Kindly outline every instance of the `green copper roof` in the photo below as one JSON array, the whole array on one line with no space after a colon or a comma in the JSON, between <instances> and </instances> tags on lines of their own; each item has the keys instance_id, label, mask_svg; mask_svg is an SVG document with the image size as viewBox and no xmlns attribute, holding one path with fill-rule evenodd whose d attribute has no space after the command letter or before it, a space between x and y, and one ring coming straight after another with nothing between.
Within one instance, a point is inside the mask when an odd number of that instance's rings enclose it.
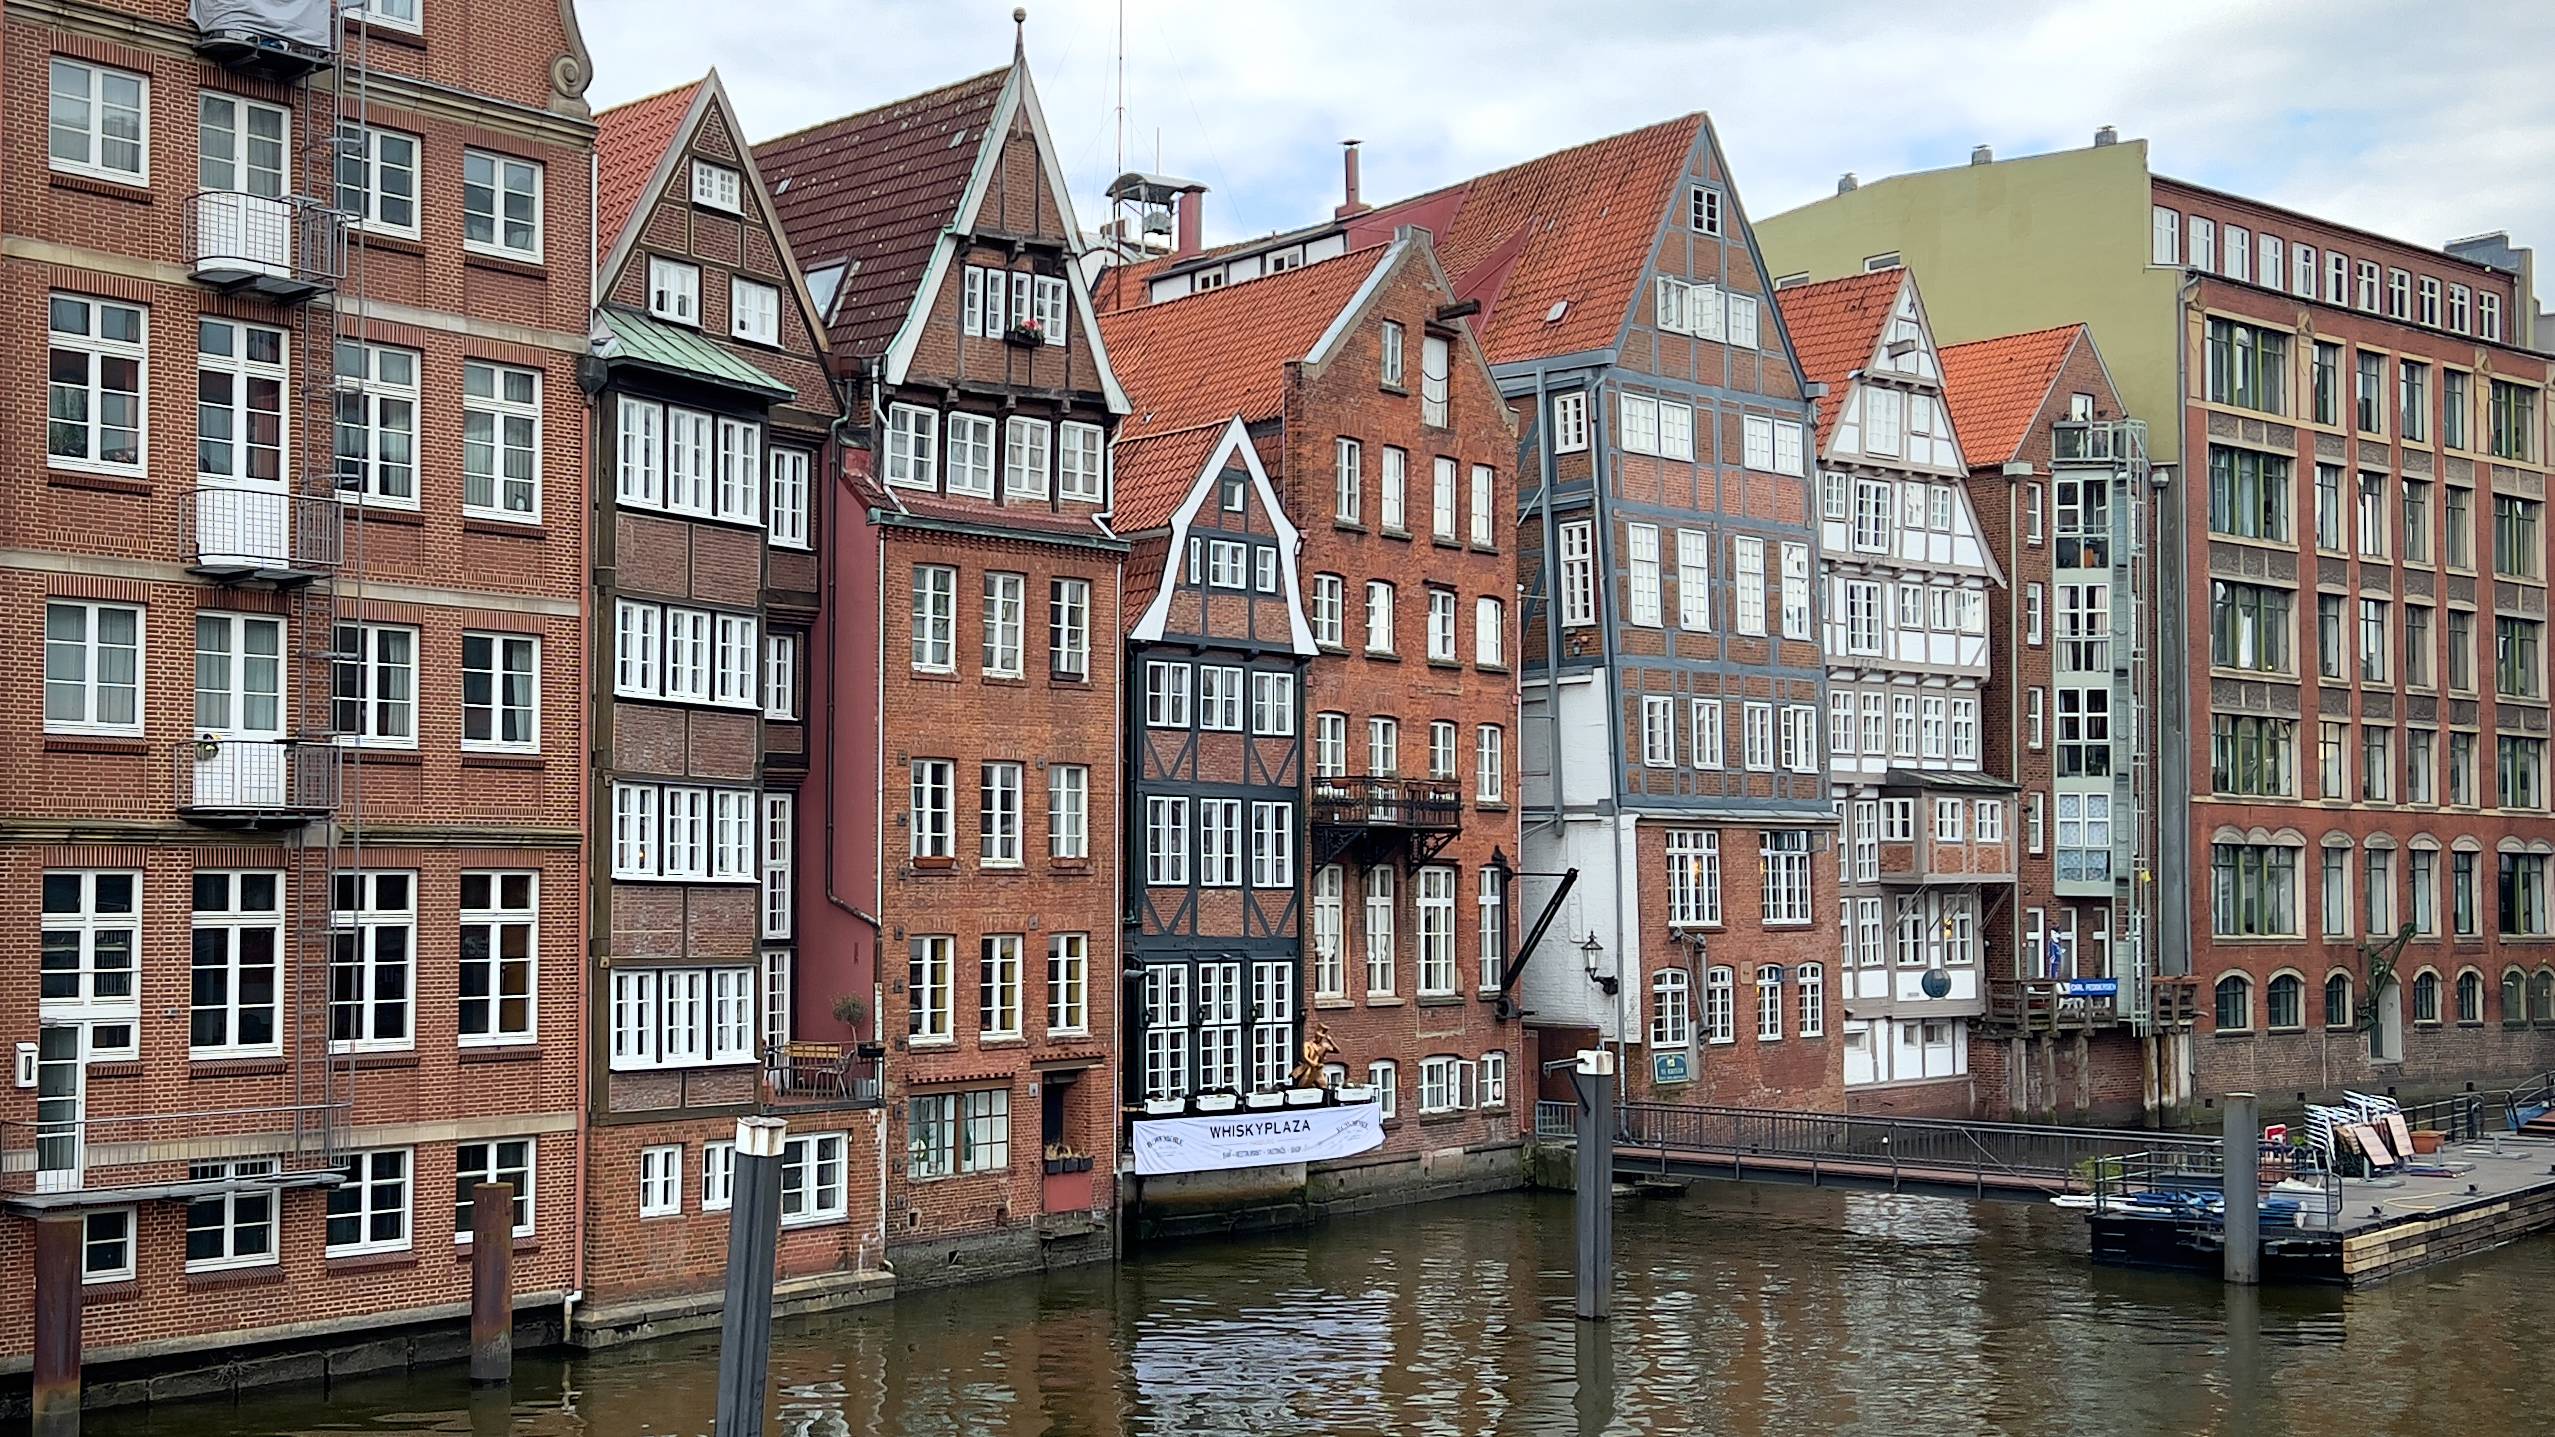
<instances>
[{"instance_id":1,"label":"green copper roof","mask_svg":"<svg viewBox=\"0 0 2555 1437\"><path fill-rule=\"evenodd\" d=\"M619 307L606 307L598 312L596 352L609 363L627 363L741 389L777 399L792 396L795 390L686 326L668 323Z\"/></svg>"}]
</instances>

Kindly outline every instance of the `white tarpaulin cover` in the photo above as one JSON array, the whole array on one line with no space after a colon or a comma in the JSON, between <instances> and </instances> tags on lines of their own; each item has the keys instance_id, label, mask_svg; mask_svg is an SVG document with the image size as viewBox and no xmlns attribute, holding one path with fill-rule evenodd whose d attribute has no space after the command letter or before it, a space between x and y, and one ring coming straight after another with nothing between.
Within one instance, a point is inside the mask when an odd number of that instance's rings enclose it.
<instances>
[{"instance_id":1,"label":"white tarpaulin cover","mask_svg":"<svg viewBox=\"0 0 2555 1437\"><path fill-rule=\"evenodd\" d=\"M243 33L274 38L325 51L331 47L331 0L190 0L190 16L199 31L210 33Z\"/></svg>"},{"instance_id":2,"label":"white tarpaulin cover","mask_svg":"<svg viewBox=\"0 0 2555 1437\"><path fill-rule=\"evenodd\" d=\"M1374 1149L1383 1143L1377 1103L1364 1102L1325 1107L1239 1111L1226 1115L1138 1120L1130 1126L1137 1174L1148 1175L1225 1170L1339 1158Z\"/></svg>"}]
</instances>

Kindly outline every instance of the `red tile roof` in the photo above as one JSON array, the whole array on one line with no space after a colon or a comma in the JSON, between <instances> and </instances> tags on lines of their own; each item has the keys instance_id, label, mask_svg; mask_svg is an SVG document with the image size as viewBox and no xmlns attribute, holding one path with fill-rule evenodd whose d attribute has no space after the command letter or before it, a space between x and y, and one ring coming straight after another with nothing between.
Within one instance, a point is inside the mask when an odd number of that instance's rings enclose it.
<instances>
[{"instance_id":1,"label":"red tile roof","mask_svg":"<svg viewBox=\"0 0 2555 1437\"><path fill-rule=\"evenodd\" d=\"M1119 428L1122 441L1242 416L1247 424L1278 416L1287 361L1304 358L1374 270L1389 247L1379 245L1246 283L1102 315L1102 337L1113 367L1134 409ZM1119 505L1127 502L1122 476Z\"/></svg>"},{"instance_id":2,"label":"red tile roof","mask_svg":"<svg viewBox=\"0 0 2555 1437\"><path fill-rule=\"evenodd\" d=\"M761 143L754 151L792 249L803 267L811 271L848 260L855 266L843 279L833 308L831 333L838 355L866 357L882 353L908 313L941 232L952 222L976 162L985 129L1011 71L1008 65L935 90Z\"/></svg>"},{"instance_id":3,"label":"red tile roof","mask_svg":"<svg viewBox=\"0 0 2555 1437\"><path fill-rule=\"evenodd\" d=\"M1827 386L1827 394L1820 400L1817 451L1823 454L1853 375L1870 362L1908 273L1895 268L1778 290L1775 297L1806 381Z\"/></svg>"},{"instance_id":4,"label":"red tile roof","mask_svg":"<svg viewBox=\"0 0 2555 1437\"><path fill-rule=\"evenodd\" d=\"M1113 527L1125 535L1164 527L1190 490L1230 423L1230 416L1179 429L1158 431L1134 440L1120 439L1114 450L1115 495Z\"/></svg>"},{"instance_id":5,"label":"red tile roof","mask_svg":"<svg viewBox=\"0 0 2555 1437\"><path fill-rule=\"evenodd\" d=\"M2075 345L2086 337L2083 324L2075 324L1944 347L1939 353L1945 377L1945 397L1964 458L1974 469L1999 466L2016 459Z\"/></svg>"},{"instance_id":6,"label":"red tile roof","mask_svg":"<svg viewBox=\"0 0 2555 1437\"><path fill-rule=\"evenodd\" d=\"M1351 246L1387 241L1399 225L1418 224L1430 230L1440 261L1454 282L1456 300L1478 298L1484 308L1473 326L1492 363L1602 348L1615 343L1676 187L1701 131L1702 115L1689 115L1567 149L1358 216L1348 225ZM1559 319L1546 318L1555 304L1568 303Z\"/></svg>"},{"instance_id":7,"label":"red tile roof","mask_svg":"<svg viewBox=\"0 0 2555 1437\"><path fill-rule=\"evenodd\" d=\"M659 161L689 113L704 82L698 80L603 111L596 116L597 234L598 259L609 254L637 207Z\"/></svg>"}]
</instances>

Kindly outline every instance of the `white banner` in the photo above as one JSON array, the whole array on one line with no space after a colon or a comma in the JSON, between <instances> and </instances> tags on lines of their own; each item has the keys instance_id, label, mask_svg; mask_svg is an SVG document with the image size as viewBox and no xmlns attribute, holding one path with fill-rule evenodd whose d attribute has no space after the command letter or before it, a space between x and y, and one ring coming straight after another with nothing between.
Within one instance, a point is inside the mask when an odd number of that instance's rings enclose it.
<instances>
[{"instance_id":1,"label":"white banner","mask_svg":"<svg viewBox=\"0 0 2555 1437\"><path fill-rule=\"evenodd\" d=\"M1383 1144L1377 1103L1365 1102L1336 1106L1235 1112L1229 1115L1138 1120L1130 1126L1137 1174L1147 1175L1223 1170L1333 1159L1371 1150Z\"/></svg>"}]
</instances>

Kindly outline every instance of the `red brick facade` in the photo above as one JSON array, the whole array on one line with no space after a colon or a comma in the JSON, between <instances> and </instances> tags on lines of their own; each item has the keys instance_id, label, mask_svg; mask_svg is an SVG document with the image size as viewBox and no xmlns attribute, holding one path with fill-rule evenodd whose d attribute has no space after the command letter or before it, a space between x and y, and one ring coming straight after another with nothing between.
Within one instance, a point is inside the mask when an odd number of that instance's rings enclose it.
<instances>
[{"instance_id":1,"label":"red brick facade","mask_svg":"<svg viewBox=\"0 0 2555 1437\"><path fill-rule=\"evenodd\" d=\"M14 389L4 603L20 678L0 712L0 742L21 778L0 815L0 910L10 914L8 1030L47 1055L44 1089L9 1100L0 1277L26 1295L33 1210L91 1211L85 1345L91 1364L391 1325L465 1300L468 1215L454 1208L456 1161L487 1159L530 1190L514 1283L529 1304L578 1287L575 1188L581 1028L585 469L575 358L586 349L589 124L578 96L587 63L564 7L477 29L462 9L429 7L422 33L374 27L367 115L414 181L374 217L401 231L358 236L338 293L362 295L370 318L347 317L329 294L216 293L249 257L273 280L305 279L289 246L257 239L287 211L257 179L280 155L300 193L336 118L326 81L244 78L197 54L185 5L159 0L10 19L0 148L16 158L0 200L16 257L0 263ZM370 455L333 535L331 338L378 346L363 398ZM139 151L86 135L80 159L45 162L49 82L148 117ZM536 223L465 245L465 170L540 174ZM514 407L489 423L504 456L483 462L464 442L483 375ZM83 373L84 396L50 405L102 423L41 427L47 370ZM341 893L365 905L332 966L326 916L333 857ZM237 189L198 199L200 156L229 156ZM23 1300L0 1328L0 1353L25 1354L34 1313ZM113 391L140 389L139 437L113 435ZM281 121L281 150L235 150L223 136ZM362 1161L368 1182L328 1193L304 1179ZM330 704L331 677L356 683L360 633L362 701Z\"/></svg>"}]
</instances>

